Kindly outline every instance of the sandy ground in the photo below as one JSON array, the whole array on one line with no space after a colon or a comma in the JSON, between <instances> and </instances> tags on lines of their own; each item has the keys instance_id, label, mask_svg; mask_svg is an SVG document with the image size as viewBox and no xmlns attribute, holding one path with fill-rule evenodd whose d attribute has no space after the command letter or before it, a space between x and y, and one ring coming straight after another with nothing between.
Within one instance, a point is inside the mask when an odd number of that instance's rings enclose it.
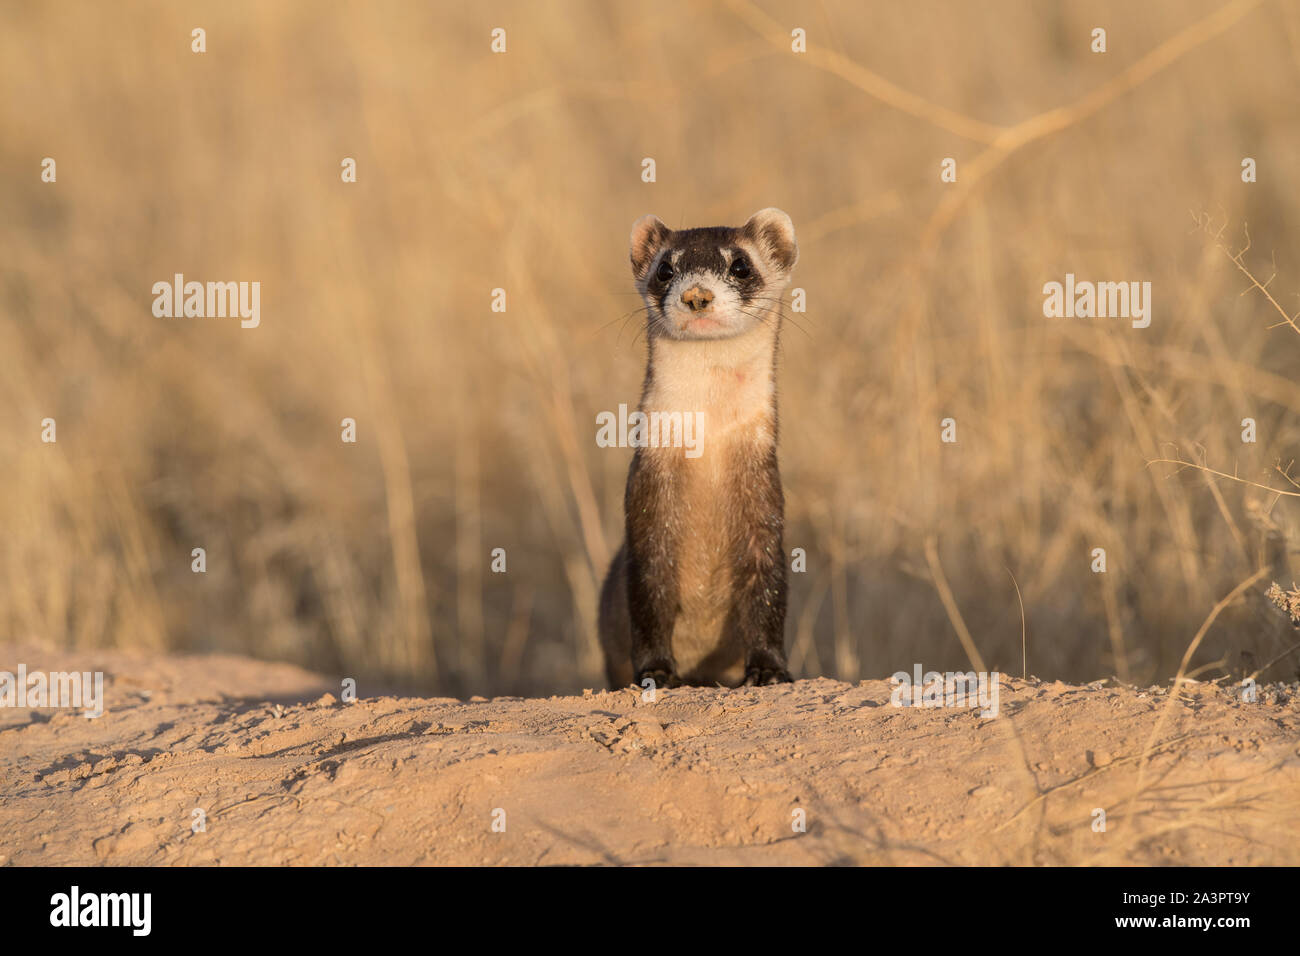
<instances>
[{"instance_id":1,"label":"sandy ground","mask_svg":"<svg viewBox=\"0 0 1300 956\"><path fill-rule=\"evenodd\" d=\"M648 704L632 689L544 699L455 700L382 697L340 703L337 683L293 667L229 657L147 658L113 652L74 655L0 644L0 670L104 670L107 713L92 721L71 710L0 708L0 863L16 865L110 864L1075 864L1300 864L1300 698L1293 684L1262 688L1255 704L1211 684L1190 684L1179 695L1100 682L1086 687L1002 678L999 718L982 719L969 709L894 708L886 680L848 684L823 678L763 689L673 689ZM1106 811L1105 832L1094 830L1097 809ZM202 809L206 828L194 833L195 809ZM799 809L807 831L795 831Z\"/></svg>"}]
</instances>

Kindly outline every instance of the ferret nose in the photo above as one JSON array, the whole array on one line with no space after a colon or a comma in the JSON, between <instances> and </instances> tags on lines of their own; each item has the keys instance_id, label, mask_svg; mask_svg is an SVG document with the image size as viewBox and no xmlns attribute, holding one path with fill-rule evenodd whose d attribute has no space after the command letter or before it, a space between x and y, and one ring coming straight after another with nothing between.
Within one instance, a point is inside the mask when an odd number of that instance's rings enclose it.
<instances>
[{"instance_id":1,"label":"ferret nose","mask_svg":"<svg viewBox=\"0 0 1300 956\"><path fill-rule=\"evenodd\" d=\"M690 288L683 292L680 301L692 311L699 312L708 308L714 297L712 292L697 285Z\"/></svg>"}]
</instances>

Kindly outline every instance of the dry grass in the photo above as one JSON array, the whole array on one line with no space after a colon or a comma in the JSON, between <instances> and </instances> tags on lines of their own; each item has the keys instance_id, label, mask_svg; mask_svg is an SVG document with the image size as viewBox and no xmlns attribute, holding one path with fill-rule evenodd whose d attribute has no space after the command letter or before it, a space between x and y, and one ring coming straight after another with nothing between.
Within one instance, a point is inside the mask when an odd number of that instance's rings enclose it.
<instances>
[{"instance_id":1,"label":"dry grass","mask_svg":"<svg viewBox=\"0 0 1300 956\"><path fill-rule=\"evenodd\" d=\"M1170 678L1211 607L1257 570L1294 581L1300 524L1295 498L1151 460L1192 461L1263 485L1300 447L1300 337L1279 322L1300 290L1294 91L1300 72L1300 13L1280 1L1018 4L726 3L317 4L2 4L0 21L0 469L0 630L60 645L232 650L461 693L565 692L596 683L595 589L619 537L627 451L596 448L594 415L637 397L643 360L624 248L631 221L649 211L676 225L736 222L766 204L790 211L802 242L796 280L810 307L786 333L781 383L788 546L807 549L808 574L793 576L789 639L800 671L845 678L964 665L969 644L990 667L1020 672L1022 602L1029 672L1072 680ZM1219 613L1190 663L1232 672L1278 657L1294 640L1288 622L1253 591ZM198 280L261 280L263 326L152 317L150 285L178 271ZM1119 320L1043 319L1041 287L1064 277L1152 281L1155 319L1144 331ZM1187 209L1250 228L1254 248L1236 260L1187 220ZM784 40L793 25L807 28L813 52L801 60ZM509 29L507 56L487 53L493 26ZM1110 53L1089 53L1088 33L1106 26ZM957 418L959 444L940 445L939 421ZM358 446L338 441L343 416L359 421ZM341 157L358 159L359 183L339 182ZM192 27L207 28L209 53L188 52ZM207 576L190 573L190 549L207 548ZM43 156L57 158L58 184L38 181ZM58 419L58 445L38 441L45 416ZM1241 157L1258 160L1259 183L1240 182ZM657 158L658 183L639 181L642 156ZM958 183L940 183L939 161L958 159ZM1296 657L1283 655L1266 679L1295 674ZM1090 573L1092 548L1107 548L1108 573ZM1258 421L1258 444L1240 442L1242 418ZM508 289L508 313L488 309L495 287ZM507 549L508 573L488 569L495 547Z\"/></svg>"}]
</instances>

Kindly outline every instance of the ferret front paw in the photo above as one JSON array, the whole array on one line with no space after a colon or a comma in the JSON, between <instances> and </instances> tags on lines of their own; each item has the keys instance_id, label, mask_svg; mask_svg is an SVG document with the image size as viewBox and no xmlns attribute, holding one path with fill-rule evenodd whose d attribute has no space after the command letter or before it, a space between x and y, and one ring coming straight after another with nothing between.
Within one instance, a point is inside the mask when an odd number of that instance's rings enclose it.
<instances>
[{"instance_id":1,"label":"ferret front paw","mask_svg":"<svg viewBox=\"0 0 1300 956\"><path fill-rule=\"evenodd\" d=\"M747 666L743 686L764 686L782 683L793 683L793 678L784 666L773 664L756 664Z\"/></svg>"},{"instance_id":2,"label":"ferret front paw","mask_svg":"<svg viewBox=\"0 0 1300 956\"><path fill-rule=\"evenodd\" d=\"M642 688L646 679L653 680L655 689L671 688L681 686L681 680L672 668L662 665L652 665L640 670L637 674L635 683Z\"/></svg>"}]
</instances>

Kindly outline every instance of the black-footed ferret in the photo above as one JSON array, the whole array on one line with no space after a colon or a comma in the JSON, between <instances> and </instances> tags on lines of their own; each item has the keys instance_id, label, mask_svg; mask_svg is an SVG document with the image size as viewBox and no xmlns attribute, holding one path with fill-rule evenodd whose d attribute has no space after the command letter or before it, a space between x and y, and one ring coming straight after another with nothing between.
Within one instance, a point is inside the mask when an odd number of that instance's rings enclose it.
<instances>
[{"instance_id":1,"label":"black-footed ferret","mask_svg":"<svg viewBox=\"0 0 1300 956\"><path fill-rule=\"evenodd\" d=\"M633 224L630 255L633 275L646 307L648 360L639 411L666 422L691 414L696 428L694 451L681 443L651 441L636 448L625 493L625 543L613 560L601 594L599 630L611 687L652 679L658 687L690 684L759 685L791 681L783 648L787 587L782 538L783 496L776 454L777 418L775 374L783 294L798 256L792 222L784 212L768 207L741 226L672 230L652 215Z\"/></svg>"}]
</instances>

